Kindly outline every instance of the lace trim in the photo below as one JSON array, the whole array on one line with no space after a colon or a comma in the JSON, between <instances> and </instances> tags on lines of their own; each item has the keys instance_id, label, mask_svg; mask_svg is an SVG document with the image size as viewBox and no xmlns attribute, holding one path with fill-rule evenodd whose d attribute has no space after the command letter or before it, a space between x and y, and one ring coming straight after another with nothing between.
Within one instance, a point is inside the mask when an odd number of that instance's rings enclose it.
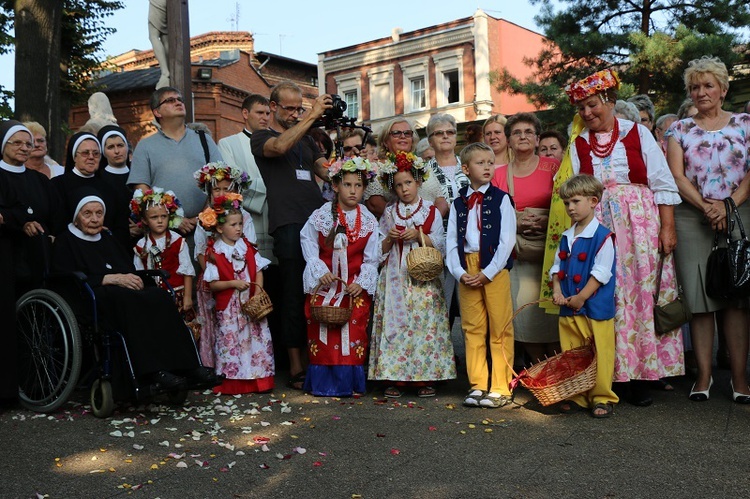
<instances>
[{"instance_id":1,"label":"lace trim","mask_svg":"<svg viewBox=\"0 0 750 499\"><path fill-rule=\"evenodd\" d=\"M363 263L360 269L360 273L355 282L361 286L366 291L373 297L377 288L378 271L376 266Z\"/></svg>"},{"instance_id":2,"label":"lace trim","mask_svg":"<svg viewBox=\"0 0 750 499\"><path fill-rule=\"evenodd\" d=\"M334 227L334 220L331 211L331 202L327 202L320 208L311 214L310 221L313 227L319 232L327 236ZM375 231L377 227L377 219L365 208L361 207L362 223L359 233L357 237L362 238ZM357 210L352 210L346 213L347 223L353 226L356 218Z\"/></svg>"}]
</instances>

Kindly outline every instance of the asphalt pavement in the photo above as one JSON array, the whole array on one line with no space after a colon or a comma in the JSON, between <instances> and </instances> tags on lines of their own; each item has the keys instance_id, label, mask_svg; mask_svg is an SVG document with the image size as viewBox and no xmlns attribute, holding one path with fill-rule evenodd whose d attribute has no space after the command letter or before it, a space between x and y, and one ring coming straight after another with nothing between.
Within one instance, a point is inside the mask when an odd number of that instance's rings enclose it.
<instances>
[{"instance_id":1,"label":"asphalt pavement","mask_svg":"<svg viewBox=\"0 0 750 499\"><path fill-rule=\"evenodd\" d=\"M120 406L112 418L101 420L89 413L85 392L78 393L59 411L47 415L16 409L0 413L0 498L99 498L122 497L167 498L547 498L551 497L630 498L653 497L665 498L749 497L750 407L732 403L728 371L716 371L710 400L699 404L686 399L692 381L686 377L672 380L675 391L653 391L654 404L644 409L621 402L610 419L597 420L584 413L565 415L541 406L526 390L518 390L513 405L498 409L464 408L461 404L467 388L465 371L459 378L439 386L436 398L421 399L409 392L399 399L385 399L379 386L360 398L318 398L285 388L286 374L277 376L278 387L272 394L229 397L194 391L183 407L154 404L136 407Z\"/></svg>"}]
</instances>

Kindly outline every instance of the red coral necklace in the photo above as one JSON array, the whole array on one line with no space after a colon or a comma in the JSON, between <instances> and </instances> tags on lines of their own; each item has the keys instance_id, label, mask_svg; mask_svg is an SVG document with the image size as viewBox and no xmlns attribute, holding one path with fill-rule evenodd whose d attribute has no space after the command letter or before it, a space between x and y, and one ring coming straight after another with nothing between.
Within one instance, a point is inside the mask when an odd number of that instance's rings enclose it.
<instances>
[{"instance_id":1,"label":"red coral necklace","mask_svg":"<svg viewBox=\"0 0 750 499\"><path fill-rule=\"evenodd\" d=\"M418 212L421 210L423 203L423 199L420 197L419 203L414 211L405 216L404 216L400 213L399 206L402 203L398 202L396 204L396 213L398 217L402 220L407 220L411 218Z\"/></svg>"},{"instance_id":2,"label":"red coral necklace","mask_svg":"<svg viewBox=\"0 0 750 499\"><path fill-rule=\"evenodd\" d=\"M346 216L344 212L339 205L337 208L338 214L338 221L341 226L345 227L346 233L347 238L349 242L353 243L359 236L361 230L362 224L361 209L358 204L356 208L357 212L355 220L354 227L350 229L347 223Z\"/></svg>"},{"instance_id":3,"label":"red coral necklace","mask_svg":"<svg viewBox=\"0 0 750 499\"><path fill-rule=\"evenodd\" d=\"M617 119L615 117L613 128L610 139L607 143L603 144L599 143L595 132L589 130L589 141L591 149L594 155L600 158L604 158L610 156L619 138L619 124Z\"/></svg>"}]
</instances>

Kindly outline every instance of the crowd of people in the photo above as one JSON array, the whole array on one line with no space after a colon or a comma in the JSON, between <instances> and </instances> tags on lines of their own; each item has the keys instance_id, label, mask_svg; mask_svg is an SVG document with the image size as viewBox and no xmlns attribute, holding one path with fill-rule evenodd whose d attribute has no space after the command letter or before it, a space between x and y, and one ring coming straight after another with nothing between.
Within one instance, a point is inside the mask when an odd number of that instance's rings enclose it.
<instances>
[{"instance_id":1,"label":"crowd of people","mask_svg":"<svg viewBox=\"0 0 750 499\"><path fill-rule=\"evenodd\" d=\"M218 394L272 391L277 365L288 365L288 386L318 396L349 396L364 393L370 380L393 399L410 390L420 397L434 397L442 382L458 376L451 331L456 319L464 332L468 384L465 406L498 408L511 402L513 370L594 341L598 368L595 387L560 404L561 412L587 410L596 418L608 418L621 398L641 407L652 404L650 389L673 389L668 378L685 374L686 352L694 352L696 376L689 400L709 400L714 334L726 339L734 403L750 403L747 377L748 335L747 300L724 300L706 295L706 263L716 232L731 228L723 199L731 196L741 217L750 221L750 114L723 110L729 83L726 66L716 58L691 60L683 76L688 99L678 111L657 117L648 95L618 101L619 79L614 70L602 70L565 88L577 112L567 135L545 129L535 114L495 115L468 130L460 152L457 122L451 114L432 114L421 141L415 123L400 115L385 123L375 138L347 126L336 137L313 126L332 108L332 96L323 93L306 110L300 88L290 81L277 84L268 97L252 94L242 104L243 131L215 142L205 128L187 125L182 94L171 86L158 89L150 100L157 130L131 150L125 130L115 125L70 137L64 169L47 158L44 128L35 123L1 122L0 205L0 262L3 267L2 306L11 310L15 298L39 285L48 269L84 271L99 300L102 319L132 342L136 375L168 387L210 384ZM653 307L676 299L679 280L694 319L681 329L657 335ZM445 262L442 273L418 278L410 273L411 261L420 247L433 247ZM2 400L14 400L18 387L11 347L3 352ZM145 286L138 269L166 269L174 299L159 287ZM272 296L274 313L260 319L248 311L248 303L267 292ZM199 355L194 353L184 323L194 313L200 326ZM348 309L343 320L328 319L320 311ZM287 349L283 360L274 349L274 339Z\"/></svg>"}]
</instances>

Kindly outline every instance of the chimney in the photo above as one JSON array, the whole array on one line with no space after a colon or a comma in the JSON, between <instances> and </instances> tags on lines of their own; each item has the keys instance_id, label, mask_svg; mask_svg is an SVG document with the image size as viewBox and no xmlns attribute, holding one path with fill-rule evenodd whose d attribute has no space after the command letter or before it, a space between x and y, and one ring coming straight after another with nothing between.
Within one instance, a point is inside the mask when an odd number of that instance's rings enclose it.
<instances>
[{"instance_id":1,"label":"chimney","mask_svg":"<svg viewBox=\"0 0 750 499\"><path fill-rule=\"evenodd\" d=\"M398 43L400 39L400 34L404 31L399 27L397 27L392 29L391 38L394 43Z\"/></svg>"}]
</instances>

